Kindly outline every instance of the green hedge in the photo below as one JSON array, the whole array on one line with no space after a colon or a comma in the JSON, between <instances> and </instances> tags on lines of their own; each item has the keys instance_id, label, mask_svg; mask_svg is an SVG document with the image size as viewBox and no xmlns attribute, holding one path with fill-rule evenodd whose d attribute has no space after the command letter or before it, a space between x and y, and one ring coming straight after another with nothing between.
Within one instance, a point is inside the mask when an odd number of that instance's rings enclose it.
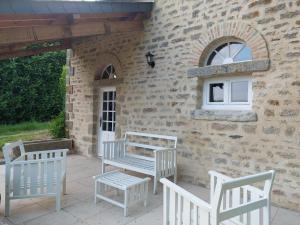
<instances>
[{"instance_id":1,"label":"green hedge","mask_svg":"<svg viewBox=\"0 0 300 225\"><path fill-rule=\"evenodd\" d=\"M62 99L64 99L64 94L60 87L60 77L66 57L65 51L41 54L37 56L18 58L0 61L0 124L18 123L24 121L30 121L34 120L39 121L48 121L52 119L64 109L64 105Z\"/></svg>"}]
</instances>

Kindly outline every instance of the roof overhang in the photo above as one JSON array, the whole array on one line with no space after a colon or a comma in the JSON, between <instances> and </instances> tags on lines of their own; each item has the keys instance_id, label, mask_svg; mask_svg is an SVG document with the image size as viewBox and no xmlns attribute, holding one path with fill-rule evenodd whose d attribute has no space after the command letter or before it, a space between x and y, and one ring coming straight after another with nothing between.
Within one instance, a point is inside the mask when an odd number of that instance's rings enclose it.
<instances>
[{"instance_id":1,"label":"roof overhang","mask_svg":"<svg viewBox=\"0 0 300 225\"><path fill-rule=\"evenodd\" d=\"M62 13L100 13L135 12L151 12L154 0L94 0L35 0L7 0L5 1L0 1L0 14L39 14Z\"/></svg>"},{"instance_id":2,"label":"roof overhang","mask_svg":"<svg viewBox=\"0 0 300 225\"><path fill-rule=\"evenodd\" d=\"M149 17L154 3L154 0L128 0L122 1L112 0L108 1L94 0L74 0L70 1L64 0L54 0L50 1L42 0L9 0L0 2L0 59L37 54L43 52L69 48L72 39L97 35L103 35L126 32L143 31L143 20ZM55 41L60 44L54 46L52 45L46 48L40 49L32 49L28 50L28 46L37 43L50 42Z\"/></svg>"}]
</instances>

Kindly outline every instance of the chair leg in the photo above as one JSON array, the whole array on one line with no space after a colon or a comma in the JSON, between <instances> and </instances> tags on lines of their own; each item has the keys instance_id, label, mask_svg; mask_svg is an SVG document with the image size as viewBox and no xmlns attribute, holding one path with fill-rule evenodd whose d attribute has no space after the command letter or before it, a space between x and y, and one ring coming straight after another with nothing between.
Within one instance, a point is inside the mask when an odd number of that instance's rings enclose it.
<instances>
[{"instance_id":1,"label":"chair leg","mask_svg":"<svg viewBox=\"0 0 300 225\"><path fill-rule=\"evenodd\" d=\"M157 194L157 179L158 178L154 177L154 181L153 194Z\"/></svg>"},{"instance_id":2,"label":"chair leg","mask_svg":"<svg viewBox=\"0 0 300 225\"><path fill-rule=\"evenodd\" d=\"M66 195L66 174L64 174L63 183L63 194Z\"/></svg>"},{"instance_id":3,"label":"chair leg","mask_svg":"<svg viewBox=\"0 0 300 225\"><path fill-rule=\"evenodd\" d=\"M102 161L102 174L106 173L105 172L105 165Z\"/></svg>"},{"instance_id":4,"label":"chair leg","mask_svg":"<svg viewBox=\"0 0 300 225\"><path fill-rule=\"evenodd\" d=\"M10 213L10 201L6 196L5 201L5 217L9 217Z\"/></svg>"},{"instance_id":5,"label":"chair leg","mask_svg":"<svg viewBox=\"0 0 300 225\"><path fill-rule=\"evenodd\" d=\"M61 207L61 194L59 191L56 195L56 210L57 212L60 211Z\"/></svg>"}]
</instances>

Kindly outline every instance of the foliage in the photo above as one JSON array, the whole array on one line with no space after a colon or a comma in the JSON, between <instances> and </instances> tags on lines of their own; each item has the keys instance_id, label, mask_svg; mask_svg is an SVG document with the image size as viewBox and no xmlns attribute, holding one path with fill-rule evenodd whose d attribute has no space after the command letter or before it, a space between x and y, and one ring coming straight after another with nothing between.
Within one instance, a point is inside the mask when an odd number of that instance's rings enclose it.
<instances>
[{"instance_id":1,"label":"foliage","mask_svg":"<svg viewBox=\"0 0 300 225\"><path fill-rule=\"evenodd\" d=\"M65 113L63 110L59 115L50 122L49 129L51 135L55 138L62 138L66 137L65 120Z\"/></svg>"},{"instance_id":2,"label":"foliage","mask_svg":"<svg viewBox=\"0 0 300 225\"><path fill-rule=\"evenodd\" d=\"M35 120L38 121L48 121L64 109L64 105L62 100L64 95L60 89L58 82L64 64L66 56L64 51L57 52L45 53L40 55L28 57L18 58L0 61L0 124L9 124Z\"/></svg>"}]
</instances>

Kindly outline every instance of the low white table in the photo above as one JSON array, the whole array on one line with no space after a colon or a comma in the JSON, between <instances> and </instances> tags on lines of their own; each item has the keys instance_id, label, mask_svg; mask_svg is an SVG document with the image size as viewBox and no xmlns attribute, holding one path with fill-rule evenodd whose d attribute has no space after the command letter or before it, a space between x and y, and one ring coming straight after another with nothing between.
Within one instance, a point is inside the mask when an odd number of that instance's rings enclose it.
<instances>
[{"instance_id":1,"label":"low white table","mask_svg":"<svg viewBox=\"0 0 300 225\"><path fill-rule=\"evenodd\" d=\"M151 178L144 178L144 179L133 176L117 171L114 171L106 173L96 176L93 177L95 181L95 195L94 200L96 205L97 199L101 199L111 203L120 207L124 209L124 216L128 216L128 206L141 201L144 201L144 206L146 207L148 203L148 183ZM113 189L124 192L124 202L120 202L112 199L106 196L105 197L105 193L109 192Z\"/></svg>"}]
</instances>

